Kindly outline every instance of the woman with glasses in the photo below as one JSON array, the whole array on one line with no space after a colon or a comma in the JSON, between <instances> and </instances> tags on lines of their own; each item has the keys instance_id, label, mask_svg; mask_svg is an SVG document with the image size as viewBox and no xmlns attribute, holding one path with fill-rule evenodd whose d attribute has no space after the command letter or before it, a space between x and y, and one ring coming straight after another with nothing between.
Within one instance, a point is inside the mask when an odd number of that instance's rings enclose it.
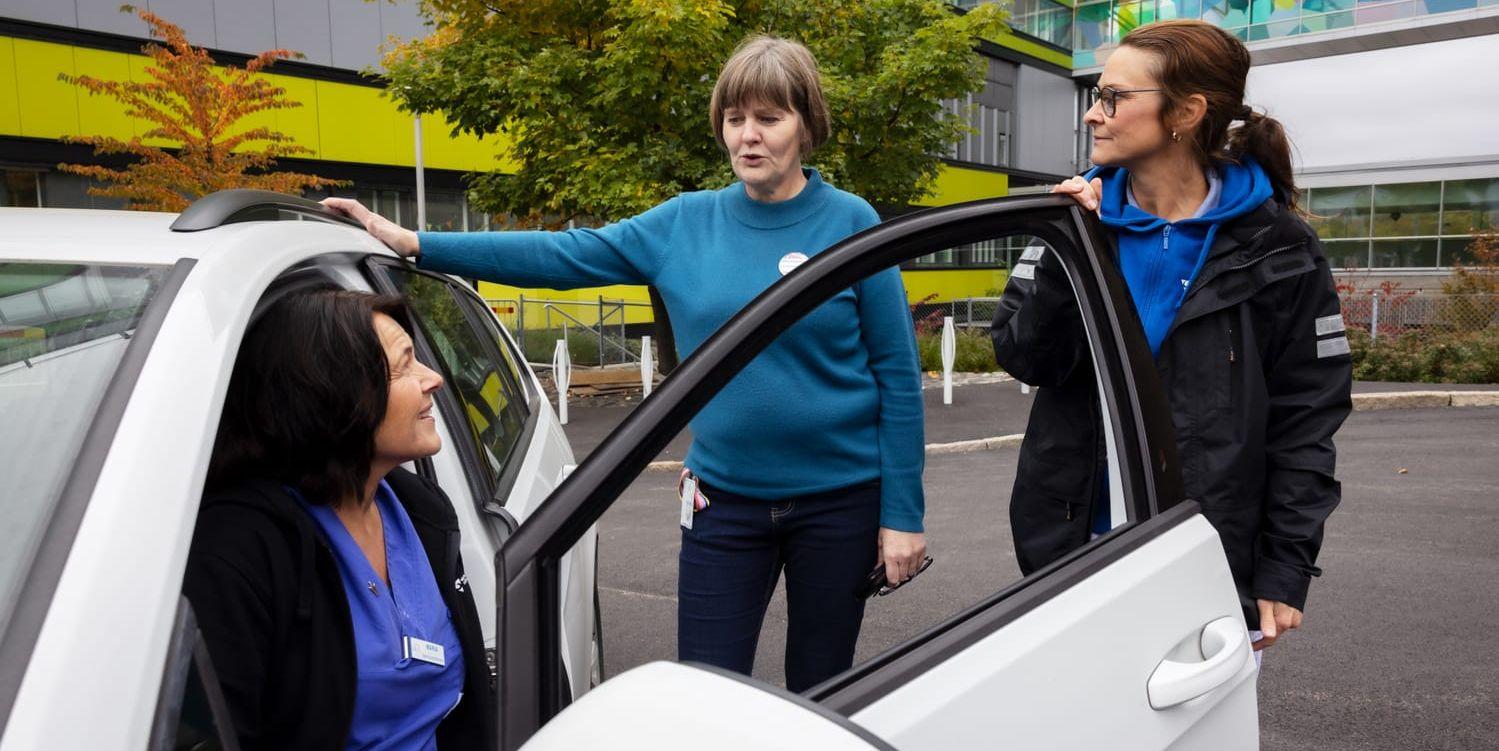
<instances>
[{"instance_id":1,"label":"woman with glasses","mask_svg":"<svg viewBox=\"0 0 1499 751\"><path fill-rule=\"evenodd\" d=\"M1331 274L1317 238L1298 211L1289 142L1281 125L1243 102L1250 55L1241 41L1213 25L1195 21L1171 21L1136 28L1107 60L1084 122L1092 130L1094 169L1053 188L1097 212L1108 233L1171 403L1186 498L1197 501L1220 533L1256 650L1269 646L1288 630L1299 627L1327 518L1340 499L1332 437L1350 410L1351 360ZM1082 349L1040 346L1036 343L1080 330L1074 299L1050 256L1044 256L1033 270L1011 277L992 329L998 363L1022 381L1042 387L1031 414L1011 503L1012 527L1020 564L1027 574L1125 521L1111 518L1094 373Z\"/></svg>"}]
</instances>

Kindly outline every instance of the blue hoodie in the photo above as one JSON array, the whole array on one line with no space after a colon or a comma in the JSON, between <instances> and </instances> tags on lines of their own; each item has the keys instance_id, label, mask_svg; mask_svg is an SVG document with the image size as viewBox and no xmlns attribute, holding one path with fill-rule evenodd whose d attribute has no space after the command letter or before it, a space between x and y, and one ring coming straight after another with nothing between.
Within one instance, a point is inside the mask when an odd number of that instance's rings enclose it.
<instances>
[{"instance_id":1,"label":"blue hoodie","mask_svg":"<svg viewBox=\"0 0 1499 751\"><path fill-rule=\"evenodd\" d=\"M1152 353L1158 356L1165 338L1187 293L1202 267L1221 224L1255 210L1273 195L1273 187L1263 168L1246 156L1241 164L1219 163L1210 181L1212 190L1198 215L1172 223L1148 213L1134 204L1127 169L1110 167L1096 168L1085 175L1086 179L1102 178L1101 222L1116 232L1121 269L1146 333Z\"/></svg>"}]
</instances>

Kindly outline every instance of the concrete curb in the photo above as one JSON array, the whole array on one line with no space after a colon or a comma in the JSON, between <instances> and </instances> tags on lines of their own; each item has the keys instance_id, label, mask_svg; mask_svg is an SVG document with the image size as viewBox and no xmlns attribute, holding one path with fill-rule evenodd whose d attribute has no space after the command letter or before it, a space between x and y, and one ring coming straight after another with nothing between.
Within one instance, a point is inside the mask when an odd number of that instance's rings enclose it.
<instances>
[{"instance_id":1,"label":"concrete curb","mask_svg":"<svg viewBox=\"0 0 1499 751\"><path fill-rule=\"evenodd\" d=\"M1370 411L1396 409L1443 408L1450 407L1499 407L1499 391L1410 391L1408 392L1385 392L1354 394L1352 398L1354 411Z\"/></svg>"},{"instance_id":2,"label":"concrete curb","mask_svg":"<svg viewBox=\"0 0 1499 751\"><path fill-rule=\"evenodd\" d=\"M1411 391L1353 394L1352 399L1354 411L1433 408L1499 407L1499 391ZM1023 440L1024 434L1012 434L955 442L926 444L927 456L964 453L1018 447ZM678 472L684 467L681 460L654 461L648 465L647 471Z\"/></svg>"}]
</instances>

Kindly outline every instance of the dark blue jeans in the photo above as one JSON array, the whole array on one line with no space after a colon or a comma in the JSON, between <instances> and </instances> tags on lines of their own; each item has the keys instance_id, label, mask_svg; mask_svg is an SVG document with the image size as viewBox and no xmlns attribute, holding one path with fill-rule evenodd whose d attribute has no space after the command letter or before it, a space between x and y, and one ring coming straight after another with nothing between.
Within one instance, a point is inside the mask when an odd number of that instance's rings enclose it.
<instances>
[{"instance_id":1,"label":"dark blue jeans","mask_svg":"<svg viewBox=\"0 0 1499 751\"><path fill-rule=\"evenodd\" d=\"M798 693L851 667L865 604L856 592L876 562L880 511L880 487L877 481L832 491L774 501L743 497L704 484L710 507L695 514L692 530L683 529L679 565L678 648L680 660L701 662L750 675L766 607L783 569L786 575L788 618L785 670L787 688Z\"/></svg>"}]
</instances>

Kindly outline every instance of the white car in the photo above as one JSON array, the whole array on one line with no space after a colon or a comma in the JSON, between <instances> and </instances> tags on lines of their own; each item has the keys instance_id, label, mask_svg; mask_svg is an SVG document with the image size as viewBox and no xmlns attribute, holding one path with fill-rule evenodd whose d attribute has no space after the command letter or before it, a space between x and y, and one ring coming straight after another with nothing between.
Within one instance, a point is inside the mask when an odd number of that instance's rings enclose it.
<instances>
[{"instance_id":1,"label":"white car","mask_svg":"<svg viewBox=\"0 0 1499 751\"><path fill-rule=\"evenodd\" d=\"M1183 498L1170 413L1134 308L1096 224L1065 197L1028 196L929 210L881 224L821 253L761 294L683 362L543 503L535 495L494 558L492 589L474 595L493 598L501 750L557 751L579 749L677 749L1258 748L1256 665L1220 539L1192 501ZM975 243L1028 245L1033 237L1050 249L1026 251L1012 276L1025 279L1040 253L1052 252L1072 284L1097 378L1113 529L1082 548L909 640L800 695L698 664L652 663L620 674L580 697L590 644L578 614L589 601L594 524L699 409L781 331L870 274L936 251ZM61 489L33 523L42 548L21 557L25 588L0 592L0 602L20 601L0 643L1 749L170 747L184 722L232 747L234 735L210 672L187 673L192 638L174 635L175 601L206 455L234 344L249 311L214 296L241 285L252 302L281 274L333 271L353 287L412 272L371 241L337 226L253 222L210 230L256 262L234 264L182 237L167 237L138 261L201 257L198 269L164 272L156 292L177 301L147 308L134 337L156 339L156 347L116 344L119 377L79 410L109 424L75 439ZM33 224L0 240L0 257L32 259L96 258L124 220L78 216L59 242ZM434 459L436 474L457 498L474 457L448 450ZM169 338L197 356L157 367L156 349ZM191 680L204 691L200 701L172 704ZM36 456L27 471L57 463L54 456ZM311 260L342 243L348 255ZM465 497L488 509L480 487ZM279 247L248 240L276 236ZM551 482L533 472L538 492ZM134 390L128 405L111 396Z\"/></svg>"},{"instance_id":2,"label":"white car","mask_svg":"<svg viewBox=\"0 0 1499 751\"><path fill-rule=\"evenodd\" d=\"M0 508L6 520L0 551L0 750L172 748L194 729L193 709L216 694L197 632L180 586L225 392L242 337L257 307L297 285L331 282L349 289L404 292L410 302L420 357L445 377L435 413L444 448L412 468L439 483L455 503L461 526L463 563L479 609L485 643L494 647L495 552L538 508L574 465L572 450L531 369L491 311L462 281L415 270L361 229L328 216L315 202L258 191L229 191L205 198L181 214L0 208ZM596 536L590 528L559 559L555 654L569 695L579 695L597 680Z\"/></svg>"}]
</instances>

